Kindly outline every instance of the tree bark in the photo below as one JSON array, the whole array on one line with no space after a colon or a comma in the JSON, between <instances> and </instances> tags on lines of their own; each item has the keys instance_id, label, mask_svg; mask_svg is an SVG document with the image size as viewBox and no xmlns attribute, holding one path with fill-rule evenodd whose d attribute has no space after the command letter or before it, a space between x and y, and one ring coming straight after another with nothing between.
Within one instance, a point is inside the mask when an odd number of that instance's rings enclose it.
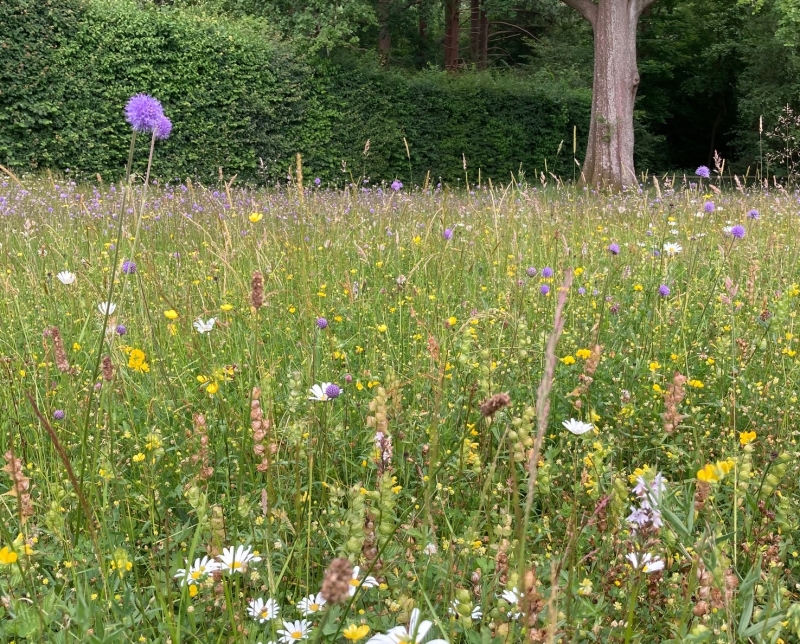
<instances>
[{"instance_id":1,"label":"tree bark","mask_svg":"<svg viewBox=\"0 0 800 644\"><path fill-rule=\"evenodd\" d=\"M445 53L445 69L449 71L455 71L458 69L459 51L459 20L460 0L444 0L445 37L444 41Z\"/></svg>"},{"instance_id":2,"label":"tree bark","mask_svg":"<svg viewBox=\"0 0 800 644\"><path fill-rule=\"evenodd\" d=\"M388 62L391 48L391 33L389 27L390 0L378 0L377 9L377 17L379 25L378 48L379 54L383 63Z\"/></svg>"},{"instance_id":3,"label":"tree bark","mask_svg":"<svg viewBox=\"0 0 800 644\"><path fill-rule=\"evenodd\" d=\"M615 189L637 184L633 158L634 148L633 114L639 79L636 55L636 32L639 19L643 10L653 4L656 0L598 0L597 4L587 0L562 0L579 12L592 24L594 35L594 70L591 121L586 156L582 170L583 180L587 185Z\"/></svg>"},{"instance_id":4,"label":"tree bark","mask_svg":"<svg viewBox=\"0 0 800 644\"><path fill-rule=\"evenodd\" d=\"M484 0L471 0L470 13L470 47L472 60L478 69L485 69L487 65L488 39L488 21L484 4Z\"/></svg>"}]
</instances>

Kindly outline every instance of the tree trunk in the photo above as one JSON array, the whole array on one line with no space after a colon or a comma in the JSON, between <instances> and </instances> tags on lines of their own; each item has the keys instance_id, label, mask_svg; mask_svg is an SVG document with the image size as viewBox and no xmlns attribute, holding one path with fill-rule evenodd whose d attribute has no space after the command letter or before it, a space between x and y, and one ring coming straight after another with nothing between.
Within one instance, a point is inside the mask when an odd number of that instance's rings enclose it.
<instances>
[{"instance_id":1,"label":"tree trunk","mask_svg":"<svg viewBox=\"0 0 800 644\"><path fill-rule=\"evenodd\" d=\"M445 69L449 71L455 71L458 69L459 51L459 18L460 0L444 0L445 20L445 37L444 41L445 53Z\"/></svg>"},{"instance_id":2,"label":"tree trunk","mask_svg":"<svg viewBox=\"0 0 800 644\"><path fill-rule=\"evenodd\" d=\"M633 115L635 99L639 83L639 77L636 58L636 32L639 18L643 10L656 0L600 0L595 4L589 0L562 0L568 5L576 9L592 24L594 33L594 70L591 121L586 156L583 167L583 179L587 185L615 189L637 184L633 158L634 146Z\"/></svg>"},{"instance_id":3,"label":"tree trunk","mask_svg":"<svg viewBox=\"0 0 800 644\"><path fill-rule=\"evenodd\" d=\"M389 27L389 20L390 4L391 0L378 0L377 9L377 17L379 25L378 46L379 55L384 64L388 61L391 48L391 33Z\"/></svg>"},{"instance_id":4,"label":"tree trunk","mask_svg":"<svg viewBox=\"0 0 800 644\"><path fill-rule=\"evenodd\" d=\"M486 12L483 6L484 0L471 0L470 13L470 41L471 57L473 61L478 69L485 69L487 64L488 38L488 22Z\"/></svg>"}]
</instances>

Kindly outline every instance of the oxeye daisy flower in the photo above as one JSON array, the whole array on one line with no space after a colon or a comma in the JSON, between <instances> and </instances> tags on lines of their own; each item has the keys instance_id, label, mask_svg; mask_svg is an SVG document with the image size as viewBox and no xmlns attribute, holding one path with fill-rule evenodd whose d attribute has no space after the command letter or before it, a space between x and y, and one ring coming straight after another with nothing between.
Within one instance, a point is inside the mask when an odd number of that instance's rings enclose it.
<instances>
[{"instance_id":1,"label":"oxeye daisy flower","mask_svg":"<svg viewBox=\"0 0 800 644\"><path fill-rule=\"evenodd\" d=\"M673 242L668 242L664 244L663 249L667 256L672 257L683 251L681 244Z\"/></svg>"},{"instance_id":2,"label":"oxeye daisy flower","mask_svg":"<svg viewBox=\"0 0 800 644\"><path fill-rule=\"evenodd\" d=\"M509 611L507 616L515 620L519 619L521 612L519 609L519 602L522 597L522 595L515 586L514 588L505 590L501 593L501 598L511 606L512 610Z\"/></svg>"},{"instance_id":3,"label":"oxeye daisy flower","mask_svg":"<svg viewBox=\"0 0 800 644\"><path fill-rule=\"evenodd\" d=\"M315 595L312 594L300 600L297 604L297 609L306 617L318 612L325 606L326 601L320 592Z\"/></svg>"},{"instance_id":4,"label":"oxeye daisy flower","mask_svg":"<svg viewBox=\"0 0 800 644\"><path fill-rule=\"evenodd\" d=\"M189 566L187 561L187 568L178 570L174 576L175 579L181 579L181 585L192 585L202 580L207 576L220 568L220 564L207 556L201 558L197 558L193 565Z\"/></svg>"},{"instance_id":5,"label":"oxeye daisy flower","mask_svg":"<svg viewBox=\"0 0 800 644\"><path fill-rule=\"evenodd\" d=\"M270 598L265 601L261 598L257 598L248 602L248 607L247 612L252 618L260 623L264 623L277 618L279 611L279 606L275 599Z\"/></svg>"},{"instance_id":6,"label":"oxeye daisy flower","mask_svg":"<svg viewBox=\"0 0 800 644\"><path fill-rule=\"evenodd\" d=\"M426 620L420 621L420 610L417 608L413 608L408 624L405 626L397 626L391 629L385 634L377 634L370 639L366 644L420 644L424 641L426 636L432 625L432 621ZM449 644L445 639L437 638L438 639L428 640L426 644Z\"/></svg>"},{"instance_id":7,"label":"oxeye daisy flower","mask_svg":"<svg viewBox=\"0 0 800 644\"><path fill-rule=\"evenodd\" d=\"M197 331L198 333L203 334L212 331L216 322L216 318L213 317L204 322L201 317L194 321L193 326Z\"/></svg>"},{"instance_id":8,"label":"oxeye daisy flower","mask_svg":"<svg viewBox=\"0 0 800 644\"><path fill-rule=\"evenodd\" d=\"M448 609L448 613L453 616L459 617L461 614L459 611L459 607L461 603L457 598L452 600L450 607ZM480 620L482 617L482 611L480 606L476 606L471 609L469 614L471 618L476 621Z\"/></svg>"},{"instance_id":9,"label":"oxeye daisy flower","mask_svg":"<svg viewBox=\"0 0 800 644\"><path fill-rule=\"evenodd\" d=\"M307 619L291 622L283 621L283 629L279 629L277 632L280 636L280 641L284 644L288 644L306 639L307 639L311 631L311 624Z\"/></svg>"},{"instance_id":10,"label":"oxeye daisy flower","mask_svg":"<svg viewBox=\"0 0 800 644\"><path fill-rule=\"evenodd\" d=\"M59 281L64 285L71 285L75 283L76 279L76 275L69 271L61 271L56 276Z\"/></svg>"},{"instance_id":11,"label":"oxeye daisy flower","mask_svg":"<svg viewBox=\"0 0 800 644\"><path fill-rule=\"evenodd\" d=\"M332 383L322 383L313 385L309 391L311 394L307 399L319 402L326 402L337 398L341 393L340 387Z\"/></svg>"},{"instance_id":12,"label":"oxeye daisy flower","mask_svg":"<svg viewBox=\"0 0 800 644\"><path fill-rule=\"evenodd\" d=\"M230 547L223 549L223 553L218 556L219 569L232 574L239 572L243 572L244 567L253 561L253 563L261 561L260 557L253 554L251 546L240 546L234 547Z\"/></svg>"},{"instance_id":13,"label":"oxeye daisy flower","mask_svg":"<svg viewBox=\"0 0 800 644\"><path fill-rule=\"evenodd\" d=\"M581 435L593 429L593 424L573 419L563 421L562 425L574 435Z\"/></svg>"},{"instance_id":14,"label":"oxeye daisy flower","mask_svg":"<svg viewBox=\"0 0 800 644\"><path fill-rule=\"evenodd\" d=\"M350 581L350 585L349 592L350 596L354 595L359 587L362 586L366 588L376 587L379 585L377 580L371 576L367 576L362 580L359 579L360 571L360 566L355 566L352 573L352 577Z\"/></svg>"},{"instance_id":15,"label":"oxeye daisy flower","mask_svg":"<svg viewBox=\"0 0 800 644\"><path fill-rule=\"evenodd\" d=\"M112 315L116 309L117 305L112 302L100 302L97 307L100 314L103 315Z\"/></svg>"},{"instance_id":16,"label":"oxeye daisy flower","mask_svg":"<svg viewBox=\"0 0 800 644\"><path fill-rule=\"evenodd\" d=\"M654 557L649 553L639 553L633 552L627 554L626 558L631 564L634 569L650 574L664 569L664 561L658 557Z\"/></svg>"}]
</instances>

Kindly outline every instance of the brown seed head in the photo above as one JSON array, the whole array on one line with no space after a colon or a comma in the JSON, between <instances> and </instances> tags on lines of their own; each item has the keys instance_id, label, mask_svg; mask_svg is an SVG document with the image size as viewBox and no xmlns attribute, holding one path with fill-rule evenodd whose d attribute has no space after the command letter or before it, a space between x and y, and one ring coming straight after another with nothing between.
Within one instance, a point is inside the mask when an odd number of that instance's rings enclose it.
<instances>
[{"instance_id":1,"label":"brown seed head","mask_svg":"<svg viewBox=\"0 0 800 644\"><path fill-rule=\"evenodd\" d=\"M510 397L506 392L494 395L482 403L481 403L480 408L481 414L485 417L490 417L511 403Z\"/></svg>"},{"instance_id":2,"label":"brown seed head","mask_svg":"<svg viewBox=\"0 0 800 644\"><path fill-rule=\"evenodd\" d=\"M322 585L321 592L322 596L329 604L333 605L345 602L349 597L350 583L352 579L353 567L349 560L345 558L336 558L330 564L325 574Z\"/></svg>"},{"instance_id":3,"label":"brown seed head","mask_svg":"<svg viewBox=\"0 0 800 644\"><path fill-rule=\"evenodd\" d=\"M263 306L264 299L263 276L260 271L255 271L252 276L251 287L251 305L257 310Z\"/></svg>"}]
</instances>

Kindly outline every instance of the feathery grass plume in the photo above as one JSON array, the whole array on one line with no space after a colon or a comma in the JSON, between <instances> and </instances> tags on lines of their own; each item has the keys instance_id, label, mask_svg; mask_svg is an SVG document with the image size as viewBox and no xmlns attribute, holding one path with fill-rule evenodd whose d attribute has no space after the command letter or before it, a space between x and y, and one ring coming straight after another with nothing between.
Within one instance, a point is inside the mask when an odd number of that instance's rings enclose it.
<instances>
[{"instance_id":1,"label":"feathery grass plume","mask_svg":"<svg viewBox=\"0 0 800 644\"><path fill-rule=\"evenodd\" d=\"M325 574L322 585L321 592L322 596L328 604L333 605L344 603L349 600L349 593L353 572L353 567L350 561L345 558L336 558L330 564Z\"/></svg>"},{"instance_id":2,"label":"feathery grass plume","mask_svg":"<svg viewBox=\"0 0 800 644\"><path fill-rule=\"evenodd\" d=\"M506 393L500 393L492 396L480 404L480 410L483 417L488 418L492 416L499 411L510 404L511 402L510 396Z\"/></svg>"},{"instance_id":3,"label":"feathery grass plume","mask_svg":"<svg viewBox=\"0 0 800 644\"><path fill-rule=\"evenodd\" d=\"M114 368L111 357L110 355L105 355L102 360L101 369L102 377L104 381L109 382L113 380L114 374Z\"/></svg>"},{"instance_id":4,"label":"feathery grass plume","mask_svg":"<svg viewBox=\"0 0 800 644\"><path fill-rule=\"evenodd\" d=\"M59 328L54 326L48 328L43 332L43 336L51 339L53 344L56 364L59 370L63 373L67 373L71 370Z\"/></svg>"},{"instance_id":5,"label":"feathery grass plume","mask_svg":"<svg viewBox=\"0 0 800 644\"><path fill-rule=\"evenodd\" d=\"M673 433L685 416L678 412L678 405L682 402L685 397L685 385L687 381L687 377L676 371L673 377L672 383L667 387L667 391L664 394L665 410L663 414L663 425L664 431L668 434Z\"/></svg>"},{"instance_id":6,"label":"feathery grass plume","mask_svg":"<svg viewBox=\"0 0 800 644\"><path fill-rule=\"evenodd\" d=\"M251 428L253 432L253 450L256 456L262 459L256 468L259 472L265 472L269 469L270 461L270 457L278 447L268 443L268 435L270 427L270 419L264 419L263 410L260 404L261 391L259 387L253 387L252 394L250 416Z\"/></svg>"},{"instance_id":7,"label":"feathery grass plume","mask_svg":"<svg viewBox=\"0 0 800 644\"><path fill-rule=\"evenodd\" d=\"M17 498L20 521L24 524L29 516L33 516L34 512L33 503L30 494L30 479L23 473L22 460L16 457L10 449L3 455L7 463L0 469L7 473L12 483L8 494Z\"/></svg>"},{"instance_id":8,"label":"feathery grass plume","mask_svg":"<svg viewBox=\"0 0 800 644\"><path fill-rule=\"evenodd\" d=\"M302 206L305 202L303 180L302 155L298 152L296 155L296 177L298 197Z\"/></svg>"},{"instance_id":9,"label":"feathery grass plume","mask_svg":"<svg viewBox=\"0 0 800 644\"><path fill-rule=\"evenodd\" d=\"M252 274L251 287L251 293L250 298L252 307L258 311L263 306L264 300L264 289L263 276L260 271L256 271Z\"/></svg>"}]
</instances>

